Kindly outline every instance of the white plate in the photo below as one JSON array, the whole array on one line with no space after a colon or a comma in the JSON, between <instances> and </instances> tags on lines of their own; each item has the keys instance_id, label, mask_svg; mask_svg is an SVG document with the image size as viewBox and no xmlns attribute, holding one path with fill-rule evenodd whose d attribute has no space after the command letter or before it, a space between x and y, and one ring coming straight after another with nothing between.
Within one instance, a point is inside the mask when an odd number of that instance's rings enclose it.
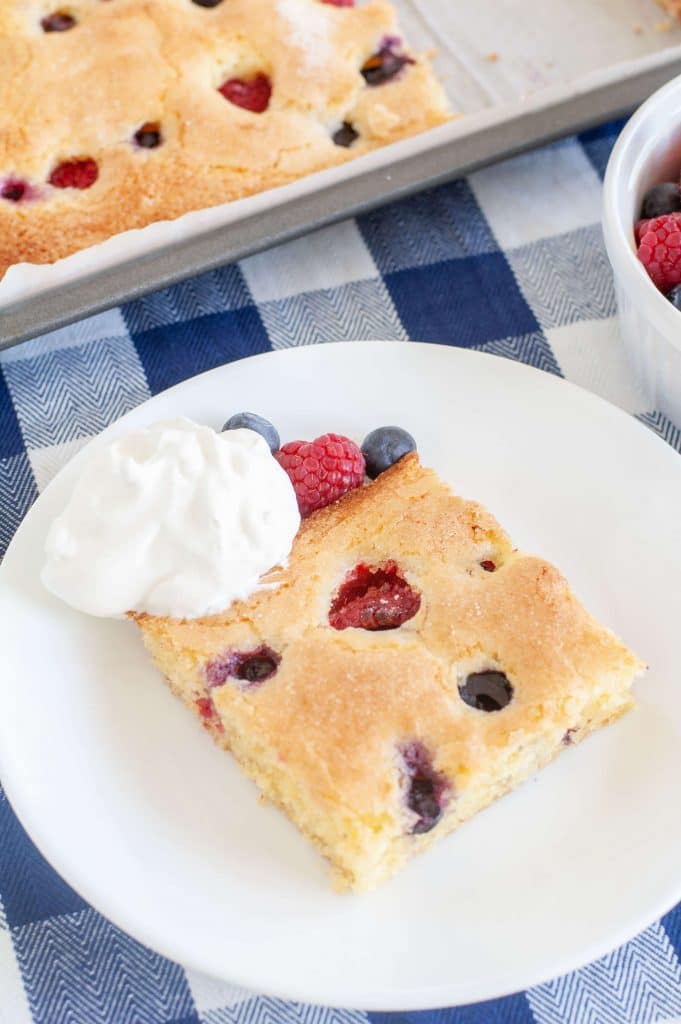
<instances>
[{"instance_id":1,"label":"white plate","mask_svg":"<svg viewBox=\"0 0 681 1024\"><path fill-rule=\"evenodd\" d=\"M184 414L217 427L236 409L252 408L276 421L284 438L309 437L333 428L359 438L376 425L396 421L415 433L424 461L436 467L458 492L481 499L498 515L519 545L549 557L564 569L587 605L650 662L650 673L637 687L638 708L618 724L565 755L553 766L408 867L396 880L369 896L337 895L329 888L322 860L276 810L259 806L254 789L170 693L147 660L133 625L79 616L42 591L38 578L43 538L77 474L80 455L59 475L30 512L3 562L0 614L4 668L0 685L0 774L11 802L39 849L86 899L139 940L188 966L257 990L306 1001L381 1009L426 1008L497 997L575 968L635 934L681 897L681 816L678 812L678 780L681 769L681 705L678 681L681 662L681 459L646 428L608 404L558 379L509 361L453 348L393 343L318 346L269 354L216 369L154 398L112 427L100 440L165 417Z\"/></svg>"}]
</instances>

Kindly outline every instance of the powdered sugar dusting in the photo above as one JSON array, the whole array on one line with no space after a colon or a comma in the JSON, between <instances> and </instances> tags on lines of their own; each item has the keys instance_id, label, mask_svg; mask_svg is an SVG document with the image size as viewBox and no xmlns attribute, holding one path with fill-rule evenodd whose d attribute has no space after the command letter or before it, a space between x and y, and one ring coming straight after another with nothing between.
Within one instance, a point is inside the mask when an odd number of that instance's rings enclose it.
<instances>
[{"instance_id":1,"label":"powdered sugar dusting","mask_svg":"<svg viewBox=\"0 0 681 1024\"><path fill-rule=\"evenodd\" d=\"M278 0L277 5L278 13L288 23L290 40L293 45L303 51L305 62L309 68L323 65L328 59L331 51L331 40L329 30L329 16L323 4L310 4L308 0Z\"/></svg>"}]
</instances>

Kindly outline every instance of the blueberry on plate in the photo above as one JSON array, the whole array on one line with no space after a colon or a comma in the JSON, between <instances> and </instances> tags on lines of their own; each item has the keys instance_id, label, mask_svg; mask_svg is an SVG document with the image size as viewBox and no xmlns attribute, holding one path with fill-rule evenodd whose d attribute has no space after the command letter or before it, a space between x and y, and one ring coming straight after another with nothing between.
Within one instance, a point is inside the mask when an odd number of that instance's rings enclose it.
<instances>
[{"instance_id":1,"label":"blueberry on plate","mask_svg":"<svg viewBox=\"0 0 681 1024\"><path fill-rule=\"evenodd\" d=\"M272 452L280 448L280 437L275 427L267 420L259 415L248 412L241 412L230 417L223 426L223 431L238 429L249 429L261 435L267 442Z\"/></svg>"},{"instance_id":2,"label":"blueberry on plate","mask_svg":"<svg viewBox=\"0 0 681 1024\"><path fill-rule=\"evenodd\" d=\"M366 464L366 473L370 479L374 479L408 453L416 450L416 443L413 437L405 430L396 426L384 426L376 429L369 433L363 443L361 448Z\"/></svg>"},{"instance_id":3,"label":"blueberry on plate","mask_svg":"<svg viewBox=\"0 0 681 1024\"><path fill-rule=\"evenodd\" d=\"M681 310L681 285L676 285L671 289L667 295L668 300L678 309Z\"/></svg>"},{"instance_id":4,"label":"blueberry on plate","mask_svg":"<svg viewBox=\"0 0 681 1024\"><path fill-rule=\"evenodd\" d=\"M641 219L650 219L681 210L681 194L678 183L670 181L661 183L650 188L644 196L641 209Z\"/></svg>"}]
</instances>

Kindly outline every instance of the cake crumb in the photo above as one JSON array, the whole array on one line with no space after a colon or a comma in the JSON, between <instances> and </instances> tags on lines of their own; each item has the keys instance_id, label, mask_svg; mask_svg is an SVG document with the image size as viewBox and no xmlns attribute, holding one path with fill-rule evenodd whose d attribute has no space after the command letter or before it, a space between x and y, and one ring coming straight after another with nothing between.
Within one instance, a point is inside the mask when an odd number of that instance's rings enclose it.
<instances>
[{"instance_id":1,"label":"cake crumb","mask_svg":"<svg viewBox=\"0 0 681 1024\"><path fill-rule=\"evenodd\" d=\"M642 25L639 23L634 23L632 26L632 32L636 35L642 35L644 30Z\"/></svg>"},{"instance_id":2,"label":"cake crumb","mask_svg":"<svg viewBox=\"0 0 681 1024\"><path fill-rule=\"evenodd\" d=\"M499 61L499 53L495 51L491 51L484 55L486 60L493 63Z\"/></svg>"}]
</instances>

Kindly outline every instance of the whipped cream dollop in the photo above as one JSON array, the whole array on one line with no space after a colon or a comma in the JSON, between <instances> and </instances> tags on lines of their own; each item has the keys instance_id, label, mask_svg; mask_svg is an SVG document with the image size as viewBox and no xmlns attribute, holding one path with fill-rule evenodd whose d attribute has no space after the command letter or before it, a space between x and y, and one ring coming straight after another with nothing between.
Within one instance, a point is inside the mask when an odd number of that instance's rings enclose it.
<instances>
[{"instance_id":1,"label":"whipped cream dollop","mask_svg":"<svg viewBox=\"0 0 681 1024\"><path fill-rule=\"evenodd\" d=\"M42 580L49 590L75 608L97 616L120 617L130 610L179 618L199 617L226 609L234 600L246 598L258 588L262 575L275 566L285 564L301 520L292 483L260 435L246 428L219 433L186 419L177 419L134 432L95 452L84 467L68 503L49 531Z\"/></svg>"}]
</instances>

